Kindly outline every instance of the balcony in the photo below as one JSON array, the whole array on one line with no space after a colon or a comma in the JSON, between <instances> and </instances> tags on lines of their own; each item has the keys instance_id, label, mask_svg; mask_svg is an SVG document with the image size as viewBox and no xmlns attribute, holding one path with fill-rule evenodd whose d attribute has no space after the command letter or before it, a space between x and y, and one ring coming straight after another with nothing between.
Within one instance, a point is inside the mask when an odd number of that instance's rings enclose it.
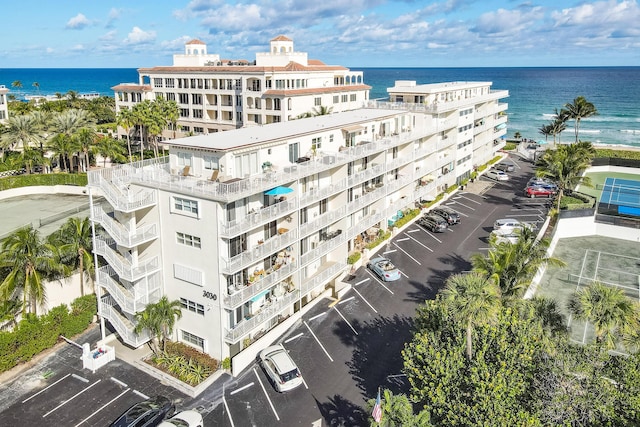
<instances>
[{"instance_id":1,"label":"balcony","mask_svg":"<svg viewBox=\"0 0 640 427\"><path fill-rule=\"evenodd\" d=\"M127 288L117 281L117 275L114 269L107 265L100 268L96 271L96 281L98 285L105 288L123 311L132 315L143 310L149 304L157 302L160 298L160 287L158 282L151 291L142 290L142 285L133 286L132 288Z\"/></svg>"},{"instance_id":2,"label":"balcony","mask_svg":"<svg viewBox=\"0 0 640 427\"><path fill-rule=\"evenodd\" d=\"M300 225L300 238L304 237L320 229L328 226L332 224L343 217L347 214L347 205L343 205L336 210L331 210L315 218L311 221Z\"/></svg>"},{"instance_id":3,"label":"balcony","mask_svg":"<svg viewBox=\"0 0 640 427\"><path fill-rule=\"evenodd\" d=\"M310 204L326 198L338 192L345 190L347 185L347 179L345 178L334 184L325 185L320 188L315 188L302 194L300 197L300 204L301 206Z\"/></svg>"},{"instance_id":4,"label":"balcony","mask_svg":"<svg viewBox=\"0 0 640 427\"><path fill-rule=\"evenodd\" d=\"M99 313L104 318L109 321L119 335L122 340L127 344L137 348L148 342L151 338L147 330L145 330L139 334L134 333L135 324L118 310L116 301L109 296L102 298L100 302Z\"/></svg>"},{"instance_id":5,"label":"balcony","mask_svg":"<svg viewBox=\"0 0 640 427\"><path fill-rule=\"evenodd\" d=\"M220 236L224 237L230 237L238 235L256 227L275 220L280 217L290 214L298 208L298 201L296 197L290 200L286 200L250 213L243 217L233 221L228 221L221 224Z\"/></svg>"},{"instance_id":6,"label":"balcony","mask_svg":"<svg viewBox=\"0 0 640 427\"><path fill-rule=\"evenodd\" d=\"M366 230L382 221L386 216L385 214L386 210L378 213L373 213L363 218L355 225L351 227L347 230L347 238L352 238L365 231Z\"/></svg>"},{"instance_id":7,"label":"balcony","mask_svg":"<svg viewBox=\"0 0 640 427\"><path fill-rule=\"evenodd\" d=\"M309 293L323 285L325 285L335 276L348 267L348 265L344 262L329 262L323 264L319 270L313 275L302 280L303 284L300 290L302 296Z\"/></svg>"},{"instance_id":8,"label":"balcony","mask_svg":"<svg viewBox=\"0 0 640 427\"><path fill-rule=\"evenodd\" d=\"M130 282L135 282L148 275L152 274L160 269L160 261L157 255L142 261L134 262L130 254L122 255L109 246L116 242L110 241L106 241L100 237L95 237L95 243L94 252L104 257L119 277Z\"/></svg>"},{"instance_id":9,"label":"balcony","mask_svg":"<svg viewBox=\"0 0 640 427\"><path fill-rule=\"evenodd\" d=\"M123 212L133 212L156 204L156 193L150 189L139 188L134 191L130 191L127 178L129 169L122 168L117 171L111 171L112 167L89 172L89 185L97 187L101 190L109 203L116 209Z\"/></svg>"},{"instance_id":10,"label":"balcony","mask_svg":"<svg viewBox=\"0 0 640 427\"><path fill-rule=\"evenodd\" d=\"M387 190L385 189L384 185L377 188L369 188L369 190L355 199L347 205L348 209L348 213L352 213L370 204L374 201L379 199L385 196Z\"/></svg>"},{"instance_id":11,"label":"balcony","mask_svg":"<svg viewBox=\"0 0 640 427\"><path fill-rule=\"evenodd\" d=\"M152 240L158 238L158 229L157 224L153 224L131 229L125 226L114 219L103 209L101 205L94 205L92 211L92 219L102 225L103 227L115 241L119 245L130 248Z\"/></svg>"},{"instance_id":12,"label":"balcony","mask_svg":"<svg viewBox=\"0 0 640 427\"><path fill-rule=\"evenodd\" d=\"M384 173L384 164L376 164L371 167L364 170L359 171L352 175L348 177L348 186L351 187L358 184L376 177Z\"/></svg>"},{"instance_id":13,"label":"balcony","mask_svg":"<svg viewBox=\"0 0 640 427\"><path fill-rule=\"evenodd\" d=\"M299 299L300 292L298 290L294 290L283 297L266 305L257 313L251 317L240 322L227 332L225 339L229 344L235 344L248 334L254 331L260 327L266 322L280 315L282 311L289 308L293 303Z\"/></svg>"},{"instance_id":14,"label":"balcony","mask_svg":"<svg viewBox=\"0 0 640 427\"><path fill-rule=\"evenodd\" d=\"M342 233L334 237L324 241L315 248L311 250L300 257L300 265L303 266L319 258L325 254L329 252L335 248L346 242L347 238L345 233Z\"/></svg>"},{"instance_id":15,"label":"balcony","mask_svg":"<svg viewBox=\"0 0 640 427\"><path fill-rule=\"evenodd\" d=\"M272 254L277 252L292 244L298 237L297 229L288 230L271 238L249 250L247 250L229 259L221 258L222 264L222 273L229 274L236 272L260 261Z\"/></svg>"}]
</instances>

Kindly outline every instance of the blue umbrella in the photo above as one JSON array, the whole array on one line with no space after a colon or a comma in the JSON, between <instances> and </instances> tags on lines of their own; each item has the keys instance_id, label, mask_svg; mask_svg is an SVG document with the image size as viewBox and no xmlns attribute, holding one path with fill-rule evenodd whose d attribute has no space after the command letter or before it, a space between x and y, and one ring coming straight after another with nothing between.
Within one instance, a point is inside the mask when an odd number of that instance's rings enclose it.
<instances>
[{"instance_id":1,"label":"blue umbrella","mask_svg":"<svg viewBox=\"0 0 640 427\"><path fill-rule=\"evenodd\" d=\"M293 192L294 190L288 187L279 186L265 192L264 194L270 196L274 196L287 194Z\"/></svg>"},{"instance_id":2,"label":"blue umbrella","mask_svg":"<svg viewBox=\"0 0 640 427\"><path fill-rule=\"evenodd\" d=\"M537 144L542 145L547 144L547 141L543 140L539 140L538 139Z\"/></svg>"}]
</instances>

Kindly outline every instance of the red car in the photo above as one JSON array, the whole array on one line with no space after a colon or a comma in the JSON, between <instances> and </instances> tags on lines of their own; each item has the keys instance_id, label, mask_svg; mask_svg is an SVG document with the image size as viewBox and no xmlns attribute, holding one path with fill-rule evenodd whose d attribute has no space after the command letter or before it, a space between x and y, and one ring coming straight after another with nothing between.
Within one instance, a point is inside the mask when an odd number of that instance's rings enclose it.
<instances>
[{"instance_id":1,"label":"red car","mask_svg":"<svg viewBox=\"0 0 640 427\"><path fill-rule=\"evenodd\" d=\"M525 189L525 195L531 198L540 197L545 197L549 198L555 195L555 191L549 188L542 187L538 186L530 186Z\"/></svg>"}]
</instances>

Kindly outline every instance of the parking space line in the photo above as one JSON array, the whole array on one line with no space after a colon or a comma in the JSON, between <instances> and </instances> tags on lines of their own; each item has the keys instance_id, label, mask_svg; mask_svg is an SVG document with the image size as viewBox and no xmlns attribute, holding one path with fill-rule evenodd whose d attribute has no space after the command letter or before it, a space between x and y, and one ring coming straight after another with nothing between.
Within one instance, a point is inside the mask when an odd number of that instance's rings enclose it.
<instances>
[{"instance_id":1,"label":"parking space line","mask_svg":"<svg viewBox=\"0 0 640 427\"><path fill-rule=\"evenodd\" d=\"M127 388L128 386L127 384L113 377L110 377L111 380L117 384L118 384L123 387Z\"/></svg>"},{"instance_id":2,"label":"parking space line","mask_svg":"<svg viewBox=\"0 0 640 427\"><path fill-rule=\"evenodd\" d=\"M253 386L256 383L252 382L230 392L230 395L233 395L248 388Z\"/></svg>"},{"instance_id":3,"label":"parking space line","mask_svg":"<svg viewBox=\"0 0 640 427\"><path fill-rule=\"evenodd\" d=\"M370 278L365 278L367 279L364 279L354 284L354 286L356 286L366 282L370 280Z\"/></svg>"},{"instance_id":4,"label":"parking space line","mask_svg":"<svg viewBox=\"0 0 640 427\"><path fill-rule=\"evenodd\" d=\"M82 394L87 391L95 385L99 383L102 379L99 379L93 383L63 402L48 412L43 415L42 418L46 417L78 396Z\"/></svg>"},{"instance_id":5,"label":"parking space line","mask_svg":"<svg viewBox=\"0 0 640 427\"><path fill-rule=\"evenodd\" d=\"M410 258L414 261L419 265L421 265L421 264L418 260L413 257L406 251L401 248L395 243L394 244L398 249L404 253Z\"/></svg>"},{"instance_id":6,"label":"parking space line","mask_svg":"<svg viewBox=\"0 0 640 427\"><path fill-rule=\"evenodd\" d=\"M394 294L378 277L374 276L372 272L369 271L369 274L372 275L372 276L376 282L377 282L382 286L389 292L392 294Z\"/></svg>"},{"instance_id":7,"label":"parking space line","mask_svg":"<svg viewBox=\"0 0 640 427\"><path fill-rule=\"evenodd\" d=\"M400 271L400 273L408 279L410 279L409 276L407 276L404 272Z\"/></svg>"},{"instance_id":8,"label":"parking space line","mask_svg":"<svg viewBox=\"0 0 640 427\"><path fill-rule=\"evenodd\" d=\"M420 245L426 249L432 252L433 252L433 250L427 246L423 244L423 243L416 239L411 236L408 237L413 240ZM433 236L428 232L425 230L426 233L430 235L436 240L441 243L441 241L434 236Z\"/></svg>"},{"instance_id":9,"label":"parking space line","mask_svg":"<svg viewBox=\"0 0 640 427\"><path fill-rule=\"evenodd\" d=\"M136 394L142 398L146 400L150 398L150 397L136 390L133 390L133 393Z\"/></svg>"},{"instance_id":10,"label":"parking space line","mask_svg":"<svg viewBox=\"0 0 640 427\"><path fill-rule=\"evenodd\" d=\"M354 288L353 290L357 293L368 306L376 313L378 313L378 311L366 300L358 290Z\"/></svg>"},{"instance_id":11,"label":"parking space line","mask_svg":"<svg viewBox=\"0 0 640 427\"><path fill-rule=\"evenodd\" d=\"M421 231L418 229L414 229L406 231L406 233L413 233Z\"/></svg>"},{"instance_id":12,"label":"parking space line","mask_svg":"<svg viewBox=\"0 0 640 427\"><path fill-rule=\"evenodd\" d=\"M309 321L315 320L315 319L320 317L324 315L326 315L326 311L321 313L320 313L310 318Z\"/></svg>"},{"instance_id":13,"label":"parking space line","mask_svg":"<svg viewBox=\"0 0 640 427\"><path fill-rule=\"evenodd\" d=\"M347 302L354 299L356 297L352 296L348 298L347 298L343 300L342 300L338 303L339 305Z\"/></svg>"},{"instance_id":14,"label":"parking space line","mask_svg":"<svg viewBox=\"0 0 640 427\"><path fill-rule=\"evenodd\" d=\"M28 398L22 401L22 403L24 403L37 396L45 391L50 388L57 384L71 375L70 373L69 373L52 384L46 387L38 392L34 394Z\"/></svg>"},{"instance_id":15,"label":"parking space line","mask_svg":"<svg viewBox=\"0 0 640 427\"><path fill-rule=\"evenodd\" d=\"M315 334L309 326L306 321L303 320L303 322L311 334L320 346L331 362L333 362L334 361L326 349L322 344ZM356 291L357 292L358 291L354 289L354 291Z\"/></svg>"},{"instance_id":16,"label":"parking space line","mask_svg":"<svg viewBox=\"0 0 640 427\"><path fill-rule=\"evenodd\" d=\"M265 395L274 413L277 420L280 421L280 419L271 400L268 395L264 386L255 368L253 368L253 370L259 383L262 388Z\"/></svg>"},{"instance_id":17,"label":"parking space line","mask_svg":"<svg viewBox=\"0 0 640 427\"><path fill-rule=\"evenodd\" d=\"M463 196L465 195L461 195L459 196L454 198L455 201L458 198L464 198L465 200L469 200L471 202L475 203L479 205L483 204L482 203L475 200L471 198L467 197Z\"/></svg>"},{"instance_id":18,"label":"parking space line","mask_svg":"<svg viewBox=\"0 0 640 427\"><path fill-rule=\"evenodd\" d=\"M405 238L401 239L396 239L396 242L399 242L409 240L409 238Z\"/></svg>"},{"instance_id":19,"label":"parking space line","mask_svg":"<svg viewBox=\"0 0 640 427\"><path fill-rule=\"evenodd\" d=\"M384 255L386 255L397 251L395 250L386 250L388 251L384 251L383 254Z\"/></svg>"},{"instance_id":20,"label":"parking space line","mask_svg":"<svg viewBox=\"0 0 640 427\"><path fill-rule=\"evenodd\" d=\"M101 411L110 405L130 390L128 387L127 389L122 392L117 396L107 403L105 404L86 418L78 423L73 427L78 427L87 421Z\"/></svg>"},{"instance_id":21,"label":"parking space line","mask_svg":"<svg viewBox=\"0 0 640 427\"><path fill-rule=\"evenodd\" d=\"M81 381L88 384L89 380L85 378L75 374L72 374L72 377Z\"/></svg>"},{"instance_id":22,"label":"parking space line","mask_svg":"<svg viewBox=\"0 0 640 427\"><path fill-rule=\"evenodd\" d=\"M335 312L336 311L339 315L343 320L344 320L354 333L356 335L358 335L358 333L355 329L350 323L334 305Z\"/></svg>"},{"instance_id":23,"label":"parking space line","mask_svg":"<svg viewBox=\"0 0 640 427\"><path fill-rule=\"evenodd\" d=\"M231 427L235 427L235 425L231 416L231 412L230 411L224 395L224 392L222 398L222 399L231 425Z\"/></svg>"},{"instance_id":24,"label":"parking space line","mask_svg":"<svg viewBox=\"0 0 640 427\"><path fill-rule=\"evenodd\" d=\"M456 204L458 204L470 210L475 211L475 208L473 208L457 201L456 200Z\"/></svg>"},{"instance_id":25,"label":"parking space line","mask_svg":"<svg viewBox=\"0 0 640 427\"><path fill-rule=\"evenodd\" d=\"M298 334L292 337L291 337L284 341L284 343L288 343L304 335L303 334L302 332Z\"/></svg>"}]
</instances>

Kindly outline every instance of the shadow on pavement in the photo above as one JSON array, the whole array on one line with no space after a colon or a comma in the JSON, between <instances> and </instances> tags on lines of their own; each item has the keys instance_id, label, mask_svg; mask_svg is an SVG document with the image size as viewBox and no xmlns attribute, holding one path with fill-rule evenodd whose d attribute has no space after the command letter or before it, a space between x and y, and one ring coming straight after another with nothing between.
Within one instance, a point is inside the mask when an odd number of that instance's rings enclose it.
<instances>
[{"instance_id":1,"label":"shadow on pavement","mask_svg":"<svg viewBox=\"0 0 640 427\"><path fill-rule=\"evenodd\" d=\"M359 427L367 425L368 417L363 408L346 399L339 395L335 395L329 398L328 402L319 402L317 398L314 398L319 409L327 425L332 426Z\"/></svg>"}]
</instances>

